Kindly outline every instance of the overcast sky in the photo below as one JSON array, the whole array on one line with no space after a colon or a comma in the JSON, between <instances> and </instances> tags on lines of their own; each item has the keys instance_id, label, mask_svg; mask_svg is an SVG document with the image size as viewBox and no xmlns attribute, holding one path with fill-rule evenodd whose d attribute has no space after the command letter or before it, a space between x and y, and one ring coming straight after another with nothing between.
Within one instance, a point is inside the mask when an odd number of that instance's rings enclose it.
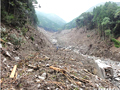
<instances>
[{"instance_id":1,"label":"overcast sky","mask_svg":"<svg viewBox=\"0 0 120 90\"><path fill-rule=\"evenodd\" d=\"M37 0L38 2L41 6L42 7L38 9L41 11L43 11L49 13L53 13L59 16L67 22L71 21L73 19L78 16L82 13L89 9L91 7L101 2L112 1L116 2L120 2L120 0Z\"/></svg>"}]
</instances>

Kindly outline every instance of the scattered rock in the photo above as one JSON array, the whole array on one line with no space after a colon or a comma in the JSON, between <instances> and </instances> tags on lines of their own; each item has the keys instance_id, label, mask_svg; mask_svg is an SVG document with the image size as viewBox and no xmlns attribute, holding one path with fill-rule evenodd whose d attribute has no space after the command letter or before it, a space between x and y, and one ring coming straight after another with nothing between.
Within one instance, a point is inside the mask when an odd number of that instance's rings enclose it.
<instances>
[{"instance_id":1,"label":"scattered rock","mask_svg":"<svg viewBox=\"0 0 120 90\"><path fill-rule=\"evenodd\" d=\"M6 43L9 45L14 45L12 43L8 42Z\"/></svg>"},{"instance_id":2,"label":"scattered rock","mask_svg":"<svg viewBox=\"0 0 120 90\"><path fill-rule=\"evenodd\" d=\"M40 80L38 79L34 80L38 83L40 83Z\"/></svg>"},{"instance_id":3,"label":"scattered rock","mask_svg":"<svg viewBox=\"0 0 120 90\"><path fill-rule=\"evenodd\" d=\"M8 59L4 58L3 61L4 62Z\"/></svg>"},{"instance_id":4,"label":"scattered rock","mask_svg":"<svg viewBox=\"0 0 120 90\"><path fill-rule=\"evenodd\" d=\"M35 44L36 47L38 47L38 44Z\"/></svg>"},{"instance_id":5,"label":"scattered rock","mask_svg":"<svg viewBox=\"0 0 120 90\"><path fill-rule=\"evenodd\" d=\"M45 80L45 77L39 76L38 77L39 79L44 80Z\"/></svg>"},{"instance_id":6,"label":"scattered rock","mask_svg":"<svg viewBox=\"0 0 120 90\"><path fill-rule=\"evenodd\" d=\"M72 60L76 60L73 58L69 59Z\"/></svg>"},{"instance_id":7,"label":"scattered rock","mask_svg":"<svg viewBox=\"0 0 120 90\"><path fill-rule=\"evenodd\" d=\"M49 87L47 87L48 90L51 88Z\"/></svg>"},{"instance_id":8,"label":"scattered rock","mask_svg":"<svg viewBox=\"0 0 120 90\"><path fill-rule=\"evenodd\" d=\"M33 69L28 69L27 72L33 72Z\"/></svg>"},{"instance_id":9,"label":"scattered rock","mask_svg":"<svg viewBox=\"0 0 120 90\"><path fill-rule=\"evenodd\" d=\"M120 78L115 78L115 81L120 81Z\"/></svg>"},{"instance_id":10,"label":"scattered rock","mask_svg":"<svg viewBox=\"0 0 120 90\"><path fill-rule=\"evenodd\" d=\"M43 56L45 60L49 60L51 59L47 56L45 55Z\"/></svg>"},{"instance_id":11,"label":"scattered rock","mask_svg":"<svg viewBox=\"0 0 120 90\"><path fill-rule=\"evenodd\" d=\"M39 84L38 83L37 88L40 88L41 85Z\"/></svg>"},{"instance_id":12,"label":"scattered rock","mask_svg":"<svg viewBox=\"0 0 120 90\"><path fill-rule=\"evenodd\" d=\"M120 77L120 73L119 72L118 77Z\"/></svg>"},{"instance_id":13,"label":"scattered rock","mask_svg":"<svg viewBox=\"0 0 120 90\"><path fill-rule=\"evenodd\" d=\"M39 76L35 75L36 78Z\"/></svg>"},{"instance_id":14,"label":"scattered rock","mask_svg":"<svg viewBox=\"0 0 120 90\"><path fill-rule=\"evenodd\" d=\"M44 80L45 80L47 74L45 73L44 73L40 76L38 76L39 79Z\"/></svg>"},{"instance_id":15,"label":"scattered rock","mask_svg":"<svg viewBox=\"0 0 120 90\"><path fill-rule=\"evenodd\" d=\"M57 90L59 90L59 88L54 89Z\"/></svg>"},{"instance_id":16,"label":"scattered rock","mask_svg":"<svg viewBox=\"0 0 120 90\"><path fill-rule=\"evenodd\" d=\"M40 69L38 68L40 67L29 64L28 67L35 69L33 70Z\"/></svg>"},{"instance_id":17,"label":"scattered rock","mask_svg":"<svg viewBox=\"0 0 120 90\"><path fill-rule=\"evenodd\" d=\"M8 51L6 51L6 55L10 57L11 57L11 56Z\"/></svg>"},{"instance_id":18,"label":"scattered rock","mask_svg":"<svg viewBox=\"0 0 120 90\"><path fill-rule=\"evenodd\" d=\"M7 65L8 68L11 68L9 67L11 66Z\"/></svg>"},{"instance_id":19,"label":"scattered rock","mask_svg":"<svg viewBox=\"0 0 120 90\"><path fill-rule=\"evenodd\" d=\"M0 49L2 49L2 44L0 44Z\"/></svg>"},{"instance_id":20,"label":"scattered rock","mask_svg":"<svg viewBox=\"0 0 120 90\"><path fill-rule=\"evenodd\" d=\"M14 57L16 61L17 61L21 59L18 57Z\"/></svg>"},{"instance_id":21,"label":"scattered rock","mask_svg":"<svg viewBox=\"0 0 120 90\"><path fill-rule=\"evenodd\" d=\"M11 56L7 50L6 52L3 48L1 53L6 56L11 57Z\"/></svg>"},{"instance_id":22,"label":"scattered rock","mask_svg":"<svg viewBox=\"0 0 120 90\"><path fill-rule=\"evenodd\" d=\"M29 39L29 37L26 37L26 39Z\"/></svg>"},{"instance_id":23,"label":"scattered rock","mask_svg":"<svg viewBox=\"0 0 120 90\"><path fill-rule=\"evenodd\" d=\"M46 77L46 75L48 74L44 73L40 76L47 78Z\"/></svg>"},{"instance_id":24,"label":"scattered rock","mask_svg":"<svg viewBox=\"0 0 120 90\"><path fill-rule=\"evenodd\" d=\"M46 63L46 67L49 67L51 65L47 64Z\"/></svg>"}]
</instances>

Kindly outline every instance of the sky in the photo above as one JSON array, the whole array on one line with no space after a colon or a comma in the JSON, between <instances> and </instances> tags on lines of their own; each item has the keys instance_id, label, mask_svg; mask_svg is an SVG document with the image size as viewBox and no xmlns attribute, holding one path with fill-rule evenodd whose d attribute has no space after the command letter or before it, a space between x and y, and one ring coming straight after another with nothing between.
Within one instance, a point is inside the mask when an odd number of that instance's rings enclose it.
<instances>
[{"instance_id":1,"label":"sky","mask_svg":"<svg viewBox=\"0 0 120 90\"><path fill-rule=\"evenodd\" d=\"M91 7L99 3L104 2L111 1L116 2L120 2L120 0L37 0L38 2L39 5L40 3L41 8L37 8L36 10L42 11L48 13L53 13L57 15L67 22L68 22L79 16L81 14L86 11Z\"/></svg>"}]
</instances>

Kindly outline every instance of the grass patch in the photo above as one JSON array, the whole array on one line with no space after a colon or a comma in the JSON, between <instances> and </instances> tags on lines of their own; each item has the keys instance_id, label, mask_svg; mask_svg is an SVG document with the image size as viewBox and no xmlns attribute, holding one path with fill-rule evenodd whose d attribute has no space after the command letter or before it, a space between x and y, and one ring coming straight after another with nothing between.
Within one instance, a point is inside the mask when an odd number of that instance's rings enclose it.
<instances>
[{"instance_id":1,"label":"grass patch","mask_svg":"<svg viewBox=\"0 0 120 90\"><path fill-rule=\"evenodd\" d=\"M114 45L117 49L118 48L120 47L120 42L114 38L112 38L113 43L114 41Z\"/></svg>"}]
</instances>

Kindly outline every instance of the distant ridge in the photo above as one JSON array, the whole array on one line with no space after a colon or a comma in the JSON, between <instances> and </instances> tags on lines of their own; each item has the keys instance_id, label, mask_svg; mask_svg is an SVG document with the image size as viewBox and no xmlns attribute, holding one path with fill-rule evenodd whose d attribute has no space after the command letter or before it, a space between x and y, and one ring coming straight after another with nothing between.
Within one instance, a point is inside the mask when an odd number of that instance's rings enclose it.
<instances>
[{"instance_id":1,"label":"distant ridge","mask_svg":"<svg viewBox=\"0 0 120 90\"><path fill-rule=\"evenodd\" d=\"M38 18L39 24L38 22L38 26L44 28L45 30L52 31L57 31L62 30L62 28L66 23L67 22L55 14L51 13L47 13L36 10L36 14Z\"/></svg>"},{"instance_id":2,"label":"distant ridge","mask_svg":"<svg viewBox=\"0 0 120 90\"><path fill-rule=\"evenodd\" d=\"M97 6L103 5L107 2L102 2L100 3L99 3L94 6L93 6L86 11L87 12L93 12L93 9ZM120 2L113 2L115 3L119 6L120 6ZM112 2L112 1L111 0L111 2Z\"/></svg>"}]
</instances>

